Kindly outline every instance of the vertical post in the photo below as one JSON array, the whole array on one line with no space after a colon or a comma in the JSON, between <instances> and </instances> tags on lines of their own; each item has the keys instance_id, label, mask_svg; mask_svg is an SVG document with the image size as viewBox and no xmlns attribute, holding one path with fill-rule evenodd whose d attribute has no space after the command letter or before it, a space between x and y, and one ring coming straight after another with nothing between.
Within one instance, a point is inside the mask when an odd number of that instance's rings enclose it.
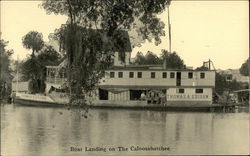
<instances>
[{"instance_id":1,"label":"vertical post","mask_svg":"<svg viewBox=\"0 0 250 156\"><path fill-rule=\"evenodd\" d=\"M56 83L56 72L55 68L53 68L54 72L54 83Z\"/></svg>"},{"instance_id":2,"label":"vertical post","mask_svg":"<svg viewBox=\"0 0 250 156\"><path fill-rule=\"evenodd\" d=\"M19 60L19 58L17 54L17 75L16 88L16 94L18 91L18 87L19 83L18 85L19 78L19 74L18 70L19 66L18 68Z\"/></svg>"},{"instance_id":3,"label":"vertical post","mask_svg":"<svg viewBox=\"0 0 250 156\"><path fill-rule=\"evenodd\" d=\"M209 58L209 70L211 69L210 62L211 64L211 60Z\"/></svg>"},{"instance_id":4,"label":"vertical post","mask_svg":"<svg viewBox=\"0 0 250 156\"><path fill-rule=\"evenodd\" d=\"M48 77L47 75L49 83L51 83L51 76L50 72L51 72L50 68L46 69L48 70Z\"/></svg>"},{"instance_id":5,"label":"vertical post","mask_svg":"<svg viewBox=\"0 0 250 156\"><path fill-rule=\"evenodd\" d=\"M170 17L169 8L170 4L167 5L168 19L168 23L169 37L169 51L171 54L171 30Z\"/></svg>"},{"instance_id":6,"label":"vertical post","mask_svg":"<svg viewBox=\"0 0 250 156\"><path fill-rule=\"evenodd\" d=\"M46 80L44 81L48 81L48 68L46 66L46 78L45 76Z\"/></svg>"}]
</instances>

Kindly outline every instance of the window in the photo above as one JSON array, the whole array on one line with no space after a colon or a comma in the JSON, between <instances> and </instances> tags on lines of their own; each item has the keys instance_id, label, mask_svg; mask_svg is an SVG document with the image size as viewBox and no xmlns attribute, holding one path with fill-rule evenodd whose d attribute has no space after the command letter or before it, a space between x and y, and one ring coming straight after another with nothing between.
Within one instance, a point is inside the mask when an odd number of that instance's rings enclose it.
<instances>
[{"instance_id":1,"label":"window","mask_svg":"<svg viewBox=\"0 0 250 156\"><path fill-rule=\"evenodd\" d=\"M99 87L99 100L108 100L108 91L103 89L100 89Z\"/></svg>"},{"instance_id":2,"label":"window","mask_svg":"<svg viewBox=\"0 0 250 156\"><path fill-rule=\"evenodd\" d=\"M188 74L188 78L191 79L193 78L193 72L189 72Z\"/></svg>"},{"instance_id":3,"label":"window","mask_svg":"<svg viewBox=\"0 0 250 156\"><path fill-rule=\"evenodd\" d=\"M118 52L118 60L124 62L125 62L125 54L126 56L125 52Z\"/></svg>"},{"instance_id":4,"label":"window","mask_svg":"<svg viewBox=\"0 0 250 156\"><path fill-rule=\"evenodd\" d=\"M114 78L115 76L115 72L110 72L110 78Z\"/></svg>"},{"instance_id":5,"label":"window","mask_svg":"<svg viewBox=\"0 0 250 156\"><path fill-rule=\"evenodd\" d=\"M129 72L129 78L134 78L134 72Z\"/></svg>"},{"instance_id":6,"label":"window","mask_svg":"<svg viewBox=\"0 0 250 156\"><path fill-rule=\"evenodd\" d=\"M151 72L151 78L155 78L155 72Z\"/></svg>"},{"instance_id":7,"label":"window","mask_svg":"<svg viewBox=\"0 0 250 156\"><path fill-rule=\"evenodd\" d=\"M123 72L118 72L118 77L121 78L123 77Z\"/></svg>"},{"instance_id":8,"label":"window","mask_svg":"<svg viewBox=\"0 0 250 156\"><path fill-rule=\"evenodd\" d=\"M203 89L196 89L195 92L198 93L198 94L203 93Z\"/></svg>"},{"instance_id":9,"label":"window","mask_svg":"<svg viewBox=\"0 0 250 156\"><path fill-rule=\"evenodd\" d=\"M200 73L200 78L203 79L205 78L205 73Z\"/></svg>"},{"instance_id":10,"label":"window","mask_svg":"<svg viewBox=\"0 0 250 156\"><path fill-rule=\"evenodd\" d=\"M227 81L232 81L232 75L227 75L226 78Z\"/></svg>"},{"instance_id":11,"label":"window","mask_svg":"<svg viewBox=\"0 0 250 156\"><path fill-rule=\"evenodd\" d=\"M167 78L167 73L165 72L162 73L162 78Z\"/></svg>"},{"instance_id":12,"label":"window","mask_svg":"<svg viewBox=\"0 0 250 156\"><path fill-rule=\"evenodd\" d=\"M142 72L138 72L137 75L138 78L142 78Z\"/></svg>"},{"instance_id":13,"label":"window","mask_svg":"<svg viewBox=\"0 0 250 156\"><path fill-rule=\"evenodd\" d=\"M170 73L170 78L175 78L175 73L173 72Z\"/></svg>"},{"instance_id":14,"label":"window","mask_svg":"<svg viewBox=\"0 0 250 156\"><path fill-rule=\"evenodd\" d=\"M109 77L109 72L105 72L104 78L105 76L105 78Z\"/></svg>"},{"instance_id":15,"label":"window","mask_svg":"<svg viewBox=\"0 0 250 156\"><path fill-rule=\"evenodd\" d=\"M178 92L176 93L184 93L186 91L182 88L178 88L176 91Z\"/></svg>"}]
</instances>

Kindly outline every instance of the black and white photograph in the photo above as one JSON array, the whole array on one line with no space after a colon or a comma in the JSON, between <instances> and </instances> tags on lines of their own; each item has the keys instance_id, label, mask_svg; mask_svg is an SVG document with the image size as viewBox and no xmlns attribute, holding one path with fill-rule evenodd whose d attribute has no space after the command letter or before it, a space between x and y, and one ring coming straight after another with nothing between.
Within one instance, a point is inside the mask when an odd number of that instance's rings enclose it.
<instances>
[{"instance_id":1,"label":"black and white photograph","mask_svg":"<svg viewBox=\"0 0 250 156\"><path fill-rule=\"evenodd\" d=\"M0 0L0 92L1 128L0 135L1 141L0 156L55 156L130 155L134 156L141 155L156 156L167 155L250 155L250 123L249 108L250 86L249 79L250 75L249 46L249 0L244 0Z\"/></svg>"}]
</instances>

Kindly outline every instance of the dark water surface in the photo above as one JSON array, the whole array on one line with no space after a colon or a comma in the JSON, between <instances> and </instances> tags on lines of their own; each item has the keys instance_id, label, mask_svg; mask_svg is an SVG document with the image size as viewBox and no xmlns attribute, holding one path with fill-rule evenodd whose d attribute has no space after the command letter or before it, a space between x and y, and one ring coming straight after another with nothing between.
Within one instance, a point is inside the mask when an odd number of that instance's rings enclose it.
<instances>
[{"instance_id":1,"label":"dark water surface","mask_svg":"<svg viewBox=\"0 0 250 156\"><path fill-rule=\"evenodd\" d=\"M175 154L249 154L249 115L247 112L235 113L212 113L178 112L163 112L136 110L114 109L91 109L87 119L81 116L81 112L77 109L69 110L65 108L51 108L29 107L10 105L1 105L1 155L74 155L140 155L145 154L149 155L160 154L168 155ZM157 150L147 151L142 150L136 151L131 151L131 146L148 147L161 147L169 148L169 150L161 151ZM106 148L106 152L102 151L95 152L91 151L85 151L85 147L91 148L95 147ZM69 149L73 147L83 148L81 152L74 152ZM118 146L128 148L128 151L118 151ZM110 148L116 151L109 151Z\"/></svg>"}]
</instances>

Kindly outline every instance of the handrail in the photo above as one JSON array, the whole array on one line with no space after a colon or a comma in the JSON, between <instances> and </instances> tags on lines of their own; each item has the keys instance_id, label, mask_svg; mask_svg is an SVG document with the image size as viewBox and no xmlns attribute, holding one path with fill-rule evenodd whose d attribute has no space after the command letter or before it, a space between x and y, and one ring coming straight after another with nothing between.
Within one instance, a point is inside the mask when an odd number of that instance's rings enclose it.
<instances>
[{"instance_id":1,"label":"handrail","mask_svg":"<svg viewBox=\"0 0 250 156\"><path fill-rule=\"evenodd\" d=\"M58 84L65 83L67 79L65 78L51 78L47 77L46 80L47 81L45 82Z\"/></svg>"}]
</instances>

